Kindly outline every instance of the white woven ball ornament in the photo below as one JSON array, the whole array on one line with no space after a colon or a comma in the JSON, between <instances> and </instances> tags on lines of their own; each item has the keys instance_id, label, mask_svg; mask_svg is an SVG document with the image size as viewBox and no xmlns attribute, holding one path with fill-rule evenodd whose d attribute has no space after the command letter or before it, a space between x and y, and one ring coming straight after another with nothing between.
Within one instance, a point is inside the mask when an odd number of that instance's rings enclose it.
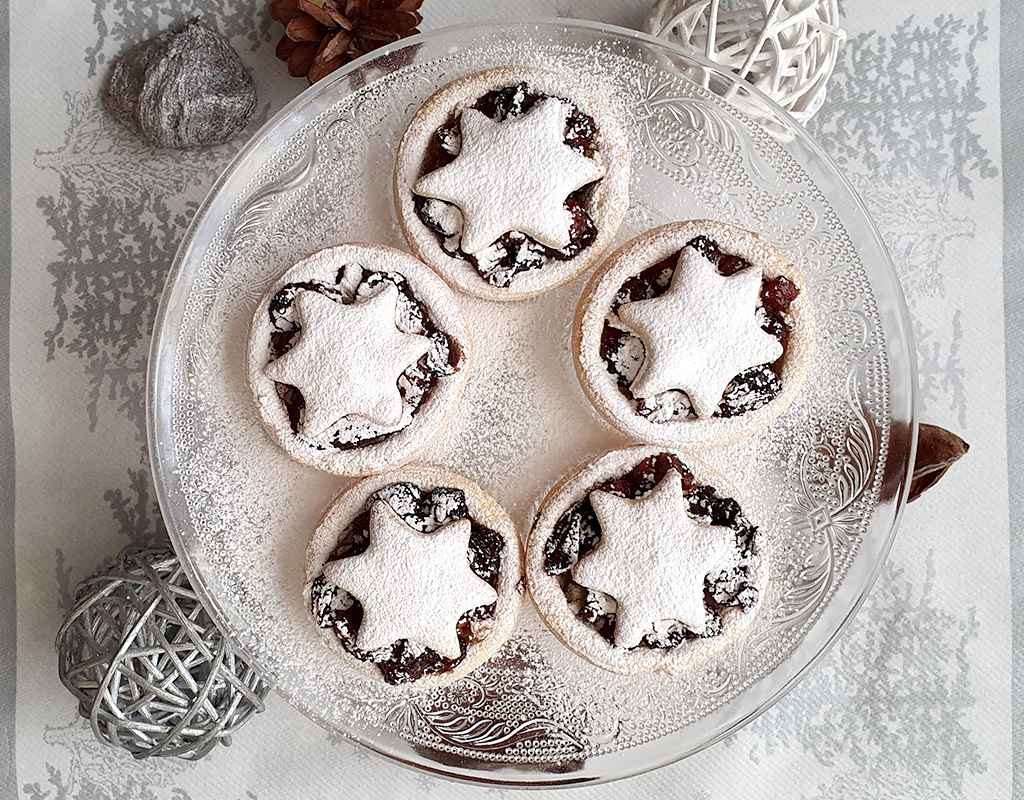
<instances>
[{"instance_id":1,"label":"white woven ball ornament","mask_svg":"<svg viewBox=\"0 0 1024 800\"><path fill-rule=\"evenodd\" d=\"M828 80L836 64L839 49L847 36L840 27L837 0L658 0L648 18L647 29L653 34L692 50L729 69L772 98L803 124L822 106Z\"/></svg>"},{"instance_id":2,"label":"white woven ball ornament","mask_svg":"<svg viewBox=\"0 0 1024 800\"><path fill-rule=\"evenodd\" d=\"M230 735L254 713L262 711L269 688L248 663L233 651L202 605L171 548L165 545L146 550L132 547L121 552L113 566L78 584L75 603L56 637L61 682L79 699L79 710L101 740L123 747L139 758L157 755L197 760L219 743L230 744Z\"/></svg>"}]
</instances>

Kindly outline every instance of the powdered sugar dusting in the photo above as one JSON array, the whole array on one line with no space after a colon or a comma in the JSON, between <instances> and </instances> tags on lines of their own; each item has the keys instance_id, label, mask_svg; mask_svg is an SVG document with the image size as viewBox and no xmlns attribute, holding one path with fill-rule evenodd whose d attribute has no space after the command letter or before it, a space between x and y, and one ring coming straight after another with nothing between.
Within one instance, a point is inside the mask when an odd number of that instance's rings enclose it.
<instances>
[{"instance_id":1,"label":"powdered sugar dusting","mask_svg":"<svg viewBox=\"0 0 1024 800\"><path fill-rule=\"evenodd\" d=\"M477 485L462 475L436 467L409 466L364 479L343 491L323 514L306 548L303 593L322 640L342 664L376 684L385 681L419 691L449 684L473 670L503 644L512 631L523 598L522 551L514 526L505 511ZM325 615L325 604L343 611L350 591L363 603L362 612L379 612L368 631L350 629L350 621ZM368 547L364 554L338 557L338 548L358 515L368 511ZM469 630L464 654L461 649L455 628L465 611ZM436 654L414 674L409 663L429 646ZM473 526L480 526L482 539L474 544ZM355 561L368 555L369 561L363 570ZM450 664L438 663L437 654L453 660Z\"/></svg>"},{"instance_id":2,"label":"powdered sugar dusting","mask_svg":"<svg viewBox=\"0 0 1024 800\"><path fill-rule=\"evenodd\" d=\"M653 227L618 248L593 275L581 298L574 323L573 345L579 377L589 398L609 421L636 439L674 445L709 447L730 443L766 428L798 396L811 363L815 340L815 316L799 265L791 264L784 254L756 233L723 222L699 219ZM740 393L744 368L776 361L782 349L778 341L757 326L755 315L760 274L771 278L784 276L801 290L787 313L792 326L781 361L781 390L770 402L734 417L710 417L725 392ZM668 291L652 299L623 303L614 314L613 303L622 296L624 282L681 250L679 264L673 273ZM643 355L631 381L631 392L642 399L641 405L622 391L603 354L603 334L605 323L630 332L613 355L614 366L624 365L632 374L638 338ZM752 267L726 278L686 244L697 237L706 237L720 246L723 252L744 258ZM742 287L750 297L741 304ZM687 260L691 269L679 270Z\"/></svg>"},{"instance_id":3,"label":"powdered sugar dusting","mask_svg":"<svg viewBox=\"0 0 1024 800\"><path fill-rule=\"evenodd\" d=\"M398 465L413 455L434 433L455 404L468 373L471 349L470 336L449 288L424 266L404 253L381 246L353 243L318 251L287 270L264 295L254 312L248 339L247 378L258 413L270 433L290 455L303 463L341 474L358 475ZM301 393L302 403L298 416L286 398L292 386ZM287 337L286 345L275 345L275 337Z\"/></svg>"},{"instance_id":4,"label":"powdered sugar dusting","mask_svg":"<svg viewBox=\"0 0 1024 800\"><path fill-rule=\"evenodd\" d=\"M464 292L491 299L516 300L537 295L572 279L597 259L612 240L628 203L630 158L619 114L611 112L604 87L586 75L560 74L524 65L469 73L440 87L415 114L402 139L394 169L394 192L399 219L412 250ZM526 236L559 250L569 244L569 217L562 204L573 190L594 182L588 210L597 234L580 252L552 260L537 251ZM469 107L490 91L513 89L524 84L548 97L522 115L514 114L500 123ZM597 127L595 152L589 157L566 144L566 114L570 104L593 118ZM448 130L439 143L455 160L426 175L419 175L428 144L439 132ZM415 206L424 195L457 205L456 214L430 203L422 220ZM522 240L502 245L494 239L509 230ZM516 267L511 272L498 264L505 255L512 255ZM452 115L459 117L458 134L448 127ZM475 267L458 252L458 247L477 262Z\"/></svg>"},{"instance_id":5,"label":"powdered sugar dusting","mask_svg":"<svg viewBox=\"0 0 1024 800\"><path fill-rule=\"evenodd\" d=\"M709 613L704 603L704 581L738 560L735 536L731 530L720 526L696 524L689 516L678 472L672 469L646 497L632 500L601 491L590 492L589 497L601 527L602 539L597 548L579 561L573 569L573 577L583 585L595 587L617 599L615 646L629 648L638 646L643 636L653 631L656 624L677 620L690 631L699 635L708 634ZM623 569L623 563L635 565L633 569Z\"/></svg>"},{"instance_id":6,"label":"powdered sugar dusting","mask_svg":"<svg viewBox=\"0 0 1024 800\"><path fill-rule=\"evenodd\" d=\"M449 522L427 535L416 531L405 523L384 501L378 500L370 507L369 546L364 553L328 562L324 567L323 576L332 584L354 596L362 604L363 616L356 638L356 646L363 650L372 651L403 639L432 650L447 658L455 658L461 654L455 625L465 612L495 602L498 593L470 570L468 545L472 524L465 518Z\"/></svg>"},{"instance_id":7,"label":"powdered sugar dusting","mask_svg":"<svg viewBox=\"0 0 1024 800\"><path fill-rule=\"evenodd\" d=\"M828 512L839 508L826 479L808 494L804 453L844 446L863 406L870 409L872 465L886 462L888 381L880 322L856 248L811 179L780 150L762 146L765 134L683 77L626 54L533 42L524 33L514 47L491 40L453 55L424 46L415 58L431 60L376 78L346 97L316 92L249 157L197 224L169 310L155 396L167 415L157 420L158 453L168 487L168 516L225 625L298 705L330 726L415 761L443 757L534 764L599 764L602 754L640 747L722 707L791 654L815 616L790 629L772 621L804 579L792 565L806 564L820 548L822 528L810 528L809 495ZM812 233L773 232L808 277L807 296L824 312L813 380L769 431L705 457L744 493L744 510L760 522L770 573L756 621L739 641L678 678L617 676L586 663L556 640L526 603L510 642L466 681L414 694L354 675L321 640L302 597L305 547L325 506L350 481L298 464L264 434L245 386L246 332L258 300L281 271L325 245L356 239L403 247L387 188L395 152L411 113L438 87L468 72L509 63L513 59L552 71L587 76L599 62L601 94L623 101L613 108L630 135L639 192L622 225L620 241L678 216L684 210L727 218L754 229L772 198L798 191L819 222ZM595 414L574 374L569 341L572 317L585 277L530 301L498 304L460 295L456 300L475 341L475 362L460 403L439 437L419 452L418 460L450 466L481 484L508 510L521 534L528 528L541 497L555 479L600 453L629 443ZM742 148L717 147L705 133L691 138L705 148L685 168L665 157L668 136L686 137L687 131L649 102L651 86L663 86L734 132ZM313 150L309 178L280 195L244 251L230 245L235 220L256 195ZM851 566L878 489L871 472L855 503L841 520L849 546L837 555L834 587ZM493 739L462 737L439 725L443 713L486 726ZM746 187L767 169L773 181L726 196L721 204L702 189L711 179ZM757 147L757 170L748 164L749 149ZM857 387L859 403L851 406L849 384Z\"/></svg>"},{"instance_id":8,"label":"powdered sugar dusting","mask_svg":"<svg viewBox=\"0 0 1024 800\"><path fill-rule=\"evenodd\" d=\"M761 284L761 269L754 266L729 277L722 276L707 258L692 248L685 247L680 257L668 292L656 298L623 304L618 309L619 319L639 334L645 345L646 353L642 367L631 384L631 391L636 397L647 398L675 389L685 390L699 418L708 419L716 409L730 380L747 368L776 361L783 353L782 345L757 324L754 313Z\"/></svg>"},{"instance_id":9,"label":"powdered sugar dusting","mask_svg":"<svg viewBox=\"0 0 1024 800\"><path fill-rule=\"evenodd\" d=\"M526 559L531 596L553 633L573 651L608 670L628 675L669 674L691 678L704 664L722 656L765 610L762 599L774 589L768 582L769 563L777 547L764 545L767 537L758 530L763 505L740 495L723 476L688 455L655 446L644 445L610 451L561 479L544 498L529 536ZM648 492L631 499L593 488L607 481L616 481L653 458L671 454L690 472L703 501L684 495L679 471L672 467ZM578 523L584 530L574 531L573 551L553 561L548 560L567 515L580 514L579 503L589 498L595 519ZM706 494L708 486L715 487L714 496L739 502L729 527L711 524L713 516ZM594 622L596 614L615 613L612 643ZM714 597L724 608L714 613L705 604L705 577ZM585 551L582 541L594 527L601 537ZM666 647L657 646L663 636L676 636ZM568 568L574 583L562 584ZM653 483L653 467L643 475ZM740 535L752 537L741 548ZM642 638L651 647L638 647Z\"/></svg>"},{"instance_id":10,"label":"powdered sugar dusting","mask_svg":"<svg viewBox=\"0 0 1024 800\"><path fill-rule=\"evenodd\" d=\"M520 231L553 248L563 248L570 243L569 218L563 207L566 197L573 191L602 177L606 170L594 161L574 151L563 142L567 107L558 98L547 98L525 115L497 123L475 109L466 109L460 117L461 149L453 162L422 177L413 187L413 193L454 203L463 212L464 230L460 246L468 253L477 254L507 232Z\"/></svg>"},{"instance_id":11,"label":"powdered sugar dusting","mask_svg":"<svg viewBox=\"0 0 1024 800\"><path fill-rule=\"evenodd\" d=\"M316 292L300 291L295 300L299 342L264 368L264 374L276 382L297 387L302 393L304 404L300 425L303 436L312 439L335 427L342 418L353 414L378 425L395 427L406 413L397 382L404 372L431 349L431 342L425 335L402 332L395 324L399 293L394 284L389 283L374 296L355 303L344 304Z\"/></svg>"}]
</instances>

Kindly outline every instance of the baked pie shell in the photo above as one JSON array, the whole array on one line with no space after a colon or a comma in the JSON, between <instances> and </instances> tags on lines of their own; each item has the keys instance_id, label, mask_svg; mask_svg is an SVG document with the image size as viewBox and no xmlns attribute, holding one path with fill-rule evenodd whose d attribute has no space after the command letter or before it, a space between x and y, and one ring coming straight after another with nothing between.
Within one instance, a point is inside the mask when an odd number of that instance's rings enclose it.
<instances>
[{"instance_id":1,"label":"baked pie shell","mask_svg":"<svg viewBox=\"0 0 1024 800\"><path fill-rule=\"evenodd\" d=\"M716 220L691 220L667 224L647 231L618 247L594 274L582 294L573 322L572 347L577 374L586 396L607 421L625 434L641 441L698 448L723 446L761 431L782 414L799 393L813 356L815 335L814 313L805 280L800 270L775 247L756 233ZM636 412L635 399L625 395L601 354L601 339L606 318L615 296L626 280L677 252L696 236L704 236L716 242L723 252L738 256L761 268L765 278L787 277L801 290L786 312L791 322L791 329L782 358L780 377L783 389L778 396L761 408L728 418L688 419L653 422Z\"/></svg>"},{"instance_id":2,"label":"baked pie shell","mask_svg":"<svg viewBox=\"0 0 1024 800\"><path fill-rule=\"evenodd\" d=\"M339 536L364 509L370 497L379 490L397 483L410 483L425 491L441 488L453 488L463 491L470 519L500 535L505 544L501 558L494 616L489 620L490 630L482 640L469 642L465 658L451 670L441 673L426 674L412 682L400 684L396 688L424 689L447 685L468 674L489 659L506 641L514 629L525 587L523 577L524 561L522 545L514 524L505 510L478 485L466 477L442 467L416 464L361 480L340 493L323 512L307 547L305 563L303 596L310 623L316 626L322 640L352 669L372 681L388 686L374 663L360 660L347 651L332 629L319 628L311 612L311 589L313 581L321 575L337 544Z\"/></svg>"},{"instance_id":3,"label":"baked pie shell","mask_svg":"<svg viewBox=\"0 0 1024 800\"><path fill-rule=\"evenodd\" d=\"M431 269L405 252L378 244L348 243L318 251L301 260L282 274L263 295L253 315L247 342L246 378L257 414L267 431L289 456L301 463L343 476L365 476L405 463L433 439L457 405L468 375L472 359L472 343L469 329L452 291ZM275 384L263 371L267 364L270 333L269 306L274 296L287 284L306 281L319 281L332 284L339 269L348 264L358 264L370 271L395 272L404 276L414 297L424 304L434 324L460 352L457 372L437 379L429 396L414 412L412 424L388 435L380 442L341 449L328 446L321 451L306 443L293 432L287 410L276 389Z\"/></svg>"},{"instance_id":4,"label":"baked pie shell","mask_svg":"<svg viewBox=\"0 0 1024 800\"><path fill-rule=\"evenodd\" d=\"M739 607L730 607L721 613L723 626L721 632L713 637L688 640L670 649L639 647L630 650L615 646L601 635L593 626L578 618L571 609L556 576L545 572L545 548L560 517L574 505L584 499L594 486L606 480L624 475L645 458L665 453L675 455L692 473L696 484L713 486L718 495L735 499L746 516L751 509L733 486L721 475L689 454L660 446L640 445L612 451L584 464L555 483L541 502L526 548L526 574L531 598L540 616L555 637L570 650L598 667L623 675L663 674L677 676L699 668L734 644L756 619L763 603L767 569L763 532L758 532L758 553L753 562L750 582L762 593L758 603L746 611Z\"/></svg>"},{"instance_id":5,"label":"baked pie shell","mask_svg":"<svg viewBox=\"0 0 1024 800\"><path fill-rule=\"evenodd\" d=\"M397 156L394 177L394 193L399 222L412 251L450 283L466 293L490 300L519 300L543 293L571 280L596 262L612 241L629 204L630 156L624 132L617 119L601 96L582 87L579 82L549 71L528 67L503 67L470 74L445 85L428 98L414 116L403 137ZM452 114L468 108L488 92L516 85L526 81L531 88L543 94L568 99L596 121L598 139L595 160L607 170L595 187L595 200L591 214L598 232L595 240L574 258L564 261L552 260L543 267L518 273L509 287L498 287L487 282L470 262L448 255L442 248L435 232L425 225L416 213L412 187L419 178L423 158L434 133L446 124Z\"/></svg>"}]
</instances>

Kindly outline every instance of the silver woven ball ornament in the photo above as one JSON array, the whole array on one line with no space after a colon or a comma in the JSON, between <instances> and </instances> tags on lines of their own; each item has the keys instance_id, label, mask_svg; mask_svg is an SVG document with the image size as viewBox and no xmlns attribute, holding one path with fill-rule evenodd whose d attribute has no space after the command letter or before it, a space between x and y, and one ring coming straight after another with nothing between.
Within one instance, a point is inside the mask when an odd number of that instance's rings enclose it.
<instances>
[{"instance_id":1,"label":"silver woven ball ornament","mask_svg":"<svg viewBox=\"0 0 1024 800\"><path fill-rule=\"evenodd\" d=\"M839 49L847 36L839 26L838 0L658 0L647 21L648 31L695 52L729 69L773 99L802 123L806 123L822 105L828 80L836 65Z\"/></svg>"},{"instance_id":2,"label":"silver woven ball ornament","mask_svg":"<svg viewBox=\"0 0 1024 800\"><path fill-rule=\"evenodd\" d=\"M128 548L120 553L115 564L80 583L76 590L76 601L56 636L60 679L78 700L81 715L90 720L94 733L102 740L128 749L137 758L159 755L195 760L203 757L220 742L230 744L230 735L256 712L262 711L269 687L231 646L210 618L169 546L163 545L150 549Z\"/></svg>"}]
</instances>

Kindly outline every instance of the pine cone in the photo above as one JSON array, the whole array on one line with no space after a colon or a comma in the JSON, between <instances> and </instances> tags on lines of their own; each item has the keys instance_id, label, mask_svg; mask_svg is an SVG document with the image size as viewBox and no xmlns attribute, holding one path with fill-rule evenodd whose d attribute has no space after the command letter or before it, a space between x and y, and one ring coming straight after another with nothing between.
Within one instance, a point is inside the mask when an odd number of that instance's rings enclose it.
<instances>
[{"instance_id":1,"label":"pine cone","mask_svg":"<svg viewBox=\"0 0 1024 800\"><path fill-rule=\"evenodd\" d=\"M319 80L337 68L383 45L417 33L422 17L418 12L423 0L273 0L269 6L272 17L286 26L285 35L277 45L276 56L288 63L289 73L295 77L306 76L311 84Z\"/></svg>"}]
</instances>

